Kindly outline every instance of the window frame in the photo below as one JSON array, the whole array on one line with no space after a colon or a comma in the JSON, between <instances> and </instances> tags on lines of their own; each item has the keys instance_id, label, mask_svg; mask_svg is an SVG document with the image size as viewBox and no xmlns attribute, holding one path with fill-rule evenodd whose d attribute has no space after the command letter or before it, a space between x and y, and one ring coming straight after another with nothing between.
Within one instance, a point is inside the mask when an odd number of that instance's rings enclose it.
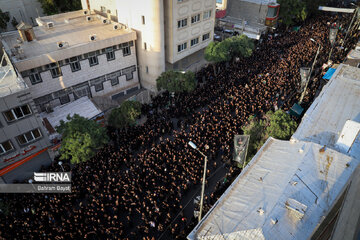
<instances>
[{"instance_id":1,"label":"window frame","mask_svg":"<svg viewBox=\"0 0 360 240\"><path fill-rule=\"evenodd\" d=\"M115 52L113 47L107 47L109 48L105 48L105 50L107 61L111 61L115 59ZM109 56L112 55L112 57Z\"/></svg>"},{"instance_id":2,"label":"window frame","mask_svg":"<svg viewBox=\"0 0 360 240\"><path fill-rule=\"evenodd\" d=\"M32 85L34 85L42 82L42 79L39 71L37 70L39 69L34 69L36 68L32 69L31 68L29 75L29 79ZM37 76L37 79L35 79L36 77L34 76Z\"/></svg>"},{"instance_id":3,"label":"window frame","mask_svg":"<svg viewBox=\"0 0 360 240\"><path fill-rule=\"evenodd\" d=\"M16 140L17 140L20 146L23 146L28 144L34 142L43 137L43 136L39 128L35 128L37 129L34 129L30 131L24 133L20 135L16 136ZM23 144L21 140L20 142L20 137L22 137L24 138L26 142L24 143ZM35 136L34 132L37 131L39 135L40 136L36 137ZM32 139L29 140L27 135L28 134L30 134L32 138Z\"/></svg>"},{"instance_id":4,"label":"window frame","mask_svg":"<svg viewBox=\"0 0 360 240\"><path fill-rule=\"evenodd\" d=\"M2 155L4 155L10 152L15 149L13 144L12 143L10 139L5 141L1 143L0 144L0 151L1 149L0 153L0 157ZM11 147L11 149L7 150L5 150L4 143L9 143Z\"/></svg>"},{"instance_id":5,"label":"window frame","mask_svg":"<svg viewBox=\"0 0 360 240\"><path fill-rule=\"evenodd\" d=\"M122 52L123 50L123 55L124 57L127 56L131 55L131 50L130 46L125 46L127 47L123 47Z\"/></svg>"},{"instance_id":6,"label":"window frame","mask_svg":"<svg viewBox=\"0 0 360 240\"><path fill-rule=\"evenodd\" d=\"M210 31L209 33L203 34L202 37L202 41L206 41L210 39ZM207 35L209 36L205 39L204 40L204 36L206 36Z\"/></svg>"},{"instance_id":7,"label":"window frame","mask_svg":"<svg viewBox=\"0 0 360 240\"><path fill-rule=\"evenodd\" d=\"M3 113L5 120L9 123L17 121L26 117L32 115L33 112L32 111L31 106L30 108L29 104L24 104L26 105L23 105L16 107L4 112ZM18 108L23 116L19 117L17 116L15 111L14 110ZM27 106L29 113L28 114L24 114L22 107ZM5 114L10 113L11 113L13 117L13 120L9 120L7 115Z\"/></svg>"},{"instance_id":8,"label":"window frame","mask_svg":"<svg viewBox=\"0 0 360 240\"><path fill-rule=\"evenodd\" d=\"M201 21L201 15L199 12L198 14L192 15L191 18L191 23L192 25L197 23Z\"/></svg>"},{"instance_id":9,"label":"window frame","mask_svg":"<svg viewBox=\"0 0 360 240\"><path fill-rule=\"evenodd\" d=\"M184 28L188 26L187 21L188 18L184 18L177 21L177 24L178 22L177 28L180 29Z\"/></svg>"},{"instance_id":10,"label":"window frame","mask_svg":"<svg viewBox=\"0 0 360 240\"><path fill-rule=\"evenodd\" d=\"M193 47L199 44L199 37L197 37L195 38L190 40L190 47ZM197 42L193 44L194 39L195 40L197 40Z\"/></svg>"},{"instance_id":11,"label":"window frame","mask_svg":"<svg viewBox=\"0 0 360 240\"><path fill-rule=\"evenodd\" d=\"M53 78L57 78L63 75L62 74L62 73L60 65L56 62L57 63L53 63L49 64L49 69L51 73L52 77Z\"/></svg>"},{"instance_id":12,"label":"window frame","mask_svg":"<svg viewBox=\"0 0 360 240\"><path fill-rule=\"evenodd\" d=\"M211 10L204 11L203 14L203 20L207 20L211 18L212 10L210 9ZM205 15L206 15L208 14L208 15L206 18Z\"/></svg>"},{"instance_id":13,"label":"window frame","mask_svg":"<svg viewBox=\"0 0 360 240\"><path fill-rule=\"evenodd\" d=\"M89 66L91 67L99 64L98 58L97 55L98 57L97 51L92 51L94 52L89 52L88 54ZM96 59L97 60L92 63L91 62L91 58L92 60Z\"/></svg>"},{"instance_id":14,"label":"window frame","mask_svg":"<svg viewBox=\"0 0 360 240\"><path fill-rule=\"evenodd\" d=\"M76 57L69 58L69 62L72 72L76 72L81 70L81 66L80 61L78 56L74 56Z\"/></svg>"},{"instance_id":15,"label":"window frame","mask_svg":"<svg viewBox=\"0 0 360 240\"><path fill-rule=\"evenodd\" d=\"M185 42L181 44L176 45L178 46L178 53L180 53L187 49L187 42ZM180 49L181 48L183 49Z\"/></svg>"}]
</instances>

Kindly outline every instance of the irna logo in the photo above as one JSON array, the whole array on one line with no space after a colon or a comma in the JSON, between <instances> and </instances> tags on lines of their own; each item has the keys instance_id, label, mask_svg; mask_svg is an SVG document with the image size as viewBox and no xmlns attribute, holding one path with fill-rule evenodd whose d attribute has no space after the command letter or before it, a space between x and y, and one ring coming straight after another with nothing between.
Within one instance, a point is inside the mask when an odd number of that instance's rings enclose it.
<instances>
[{"instance_id":1,"label":"irna logo","mask_svg":"<svg viewBox=\"0 0 360 240\"><path fill-rule=\"evenodd\" d=\"M34 181L39 182L70 182L70 172L50 172L40 173L34 172Z\"/></svg>"}]
</instances>

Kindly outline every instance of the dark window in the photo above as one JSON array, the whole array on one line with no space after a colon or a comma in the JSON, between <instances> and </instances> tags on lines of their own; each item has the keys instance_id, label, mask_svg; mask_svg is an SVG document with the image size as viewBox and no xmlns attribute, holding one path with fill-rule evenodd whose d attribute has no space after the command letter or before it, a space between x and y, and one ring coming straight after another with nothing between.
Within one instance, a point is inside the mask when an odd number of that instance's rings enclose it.
<instances>
[{"instance_id":1,"label":"dark window","mask_svg":"<svg viewBox=\"0 0 360 240\"><path fill-rule=\"evenodd\" d=\"M69 95L65 95L60 97L59 98L60 102L62 105L70 102L70 100Z\"/></svg>"},{"instance_id":2,"label":"dark window","mask_svg":"<svg viewBox=\"0 0 360 240\"><path fill-rule=\"evenodd\" d=\"M42 82L42 80L40 74L37 69L31 69L30 72L29 77L30 81L32 84L33 85L37 84L38 83Z\"/></svg>"},{"instance_id":3,"label":"dark window","mask_svg":"<svg viewBox=\"0 0 360 240\"><path fill-rule=\"evenodd\" d=\"M187 26L187 18L183 19L178 21L178 28L181 28Z\"/></svg>"},{"instance_id":4,"label":"dark window","mask_svg":"<svg viewBox=\"0 0 360 240\"><path fill-rule=\"evenodd\" d=\"M42 136L40 131L38 130L40 129L35 129L33 130L28 132L21 135L17 136L17 139L20 145L26 144L34 141Z\"/></svg>"},{"instance_id":5,"label":"dark window","mask_svg":"<svg viewBox=\"0 0 360 240\"><path fill-rule=\"evenodd\" d=\"M204 34L202 37L202 41L204 41L210 38L210 33L206 33L208 34Z\"/></svg>"},{"instance_id":6,"label":"dark window","mask_svg":"<svg viewBox=\"0 0 360 240\"><path fill-rule=\"evenodd\" d=\"M49 67L50 69L51 74L53 78L56 78L62 75L61 69L59 65L56 63L51 63Z\"/></svg>"},{"instance_id":7,"label":"dark window","mask_svg":"<svg viewBox=\"0 0 360 240\"><path fill-rule=\"evenodd\" d=\"M20 119L29 115L32 113L30 108L29 105L22 105L24 106L14 108L8 111L4 112L4 115L7 121L10 122Z\"/></svg>"},{"instance_id":8,"label":"dark window","mask_svg":"<svg viewBox=\"0 0 360 240\"><path fill-rule=\"evenodd\" d=\"M115 59L115 55L114 52L113 47L108 47L110 48L106 48L106 56L108 61L114 60Z\"/></svg>"},{"instance_id":9,"label":"dark window","mask_svg":"<svg viewBox=\"0 0 360 240\"><path fill-rule=\"evenodd\" d=\"M95 91L98 92L103 90L104 89L103 84L104 83L99 83L94 85L95 87Z\"/></svg>"},{"instance_id":10,"label":"dark window","mask_svg":"<svg viewBox=\"0 0 360 240\"><path fill-rule=\"evenodd\" d=\"M78 57L71 57L69 63L70 61L70 64L72 72L75 72L81 70L81 67Z\"/></svg>"},{"instance_id":11,"label":"dark window","mask_svg":"<svg viewBox=\"0 0 360 240\"><path fill-rule=\"evenodd\" d=\"M13 148L13 146L10 140L9 140L7 141L6 141L2 143L0 143L0 155L12 150Z\"/></svg>"},{"instance_id":12,"label":"dark window","mask_svg":"<svg viewBox=\"0 0 360 240\"><path fill-rule=\"evenodd\" d=\"M88 55L90 67L98 64L98 60L96 52L94 51L95 52L90 52Z\"/></svg>"},{"instance_id":13,"label":"dark window","mask_svg":"<svg viewBox=\"0 0 360 240\"><path fill-rule=\"evenodd\" d=\"M131 55L131 50L129 46L125 47L123 49L123 56L126 56Z\"/></svg>"},{"instance_id":14,"label":"dark window","mask_svg":"<svg viewBox=\"0 0 360 240\"><path fill-rule=\"evenodd\" d=\"M119 84L119 80L118 77L115 77L111 79L111 85L114 86Z\"/></svg>"}]
</instances>

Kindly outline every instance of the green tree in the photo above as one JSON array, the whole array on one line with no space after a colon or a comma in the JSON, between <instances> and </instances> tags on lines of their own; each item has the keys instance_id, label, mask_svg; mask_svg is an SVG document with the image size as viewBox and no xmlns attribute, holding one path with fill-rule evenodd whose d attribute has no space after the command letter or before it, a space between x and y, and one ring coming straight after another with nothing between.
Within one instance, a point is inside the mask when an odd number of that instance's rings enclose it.
<instances>
[{"instance_id":1,"label":"green tree","mask_svg":"<svg viewBox=\"0 0 360 240\"><path fill-rule=\"evenodd\" d=\"M249 118L248 124L242 127L242 129L245 135L250 135L250 139L247 160L251 159L261 147L270 136L277 139L286 140L290 139L297 127L297 123L292 119L291 119L290 115L281 110L279 110L275 112L270 111L260 120L256 120L253 116Z\"/></svg>"},{"instance_id":2,"label":"green tree","mask_svg":"<svg viewBox=\"0 0 360 240\"><path fill-rule=\"evenodd\" d=\"M168 92L173 92L177 93L187 91L185 92L190 92L194 90L195 89L197 84L196 80L195 75L193 72L189 71L185 72L186 73L170 70L165 72L164 72L156 79L157 89L159 90L164 89L170 91Z\"/></svg>"},{"instance_id":3,"label":"green tree","mask_svg":"<svg viewBox=\"0 0 360 240\"><path fill-rule=\"evenodd\" d=\"M10 16L8 12L2 12L1 8L0 10L0 27L2 30L6 30L7 26L7 24L9 21L10 20Z\"/></svg>"},{"instance_id":4,"label":"green tree","mask_svg":"<svg viewBox=\"0 0 360 240\"><path fill-rule=\"evenodd\" d=\"M214 73L215 76L216 74L216 64L222 62L229 61L231 60L231 56L229 51L230 47L228 40L227 42L224 41L220 42L211 42L206 48L204 54L205 59L210 62L211 62L213 67Z\"/></svg>"},{"instance_id":5,"label":"green tree","mask_svg":"<svg viewBox=\"0 0 360 240\"><path fill-rule=\"evenodd\" d=\"M11 21L11 25L12 24L15 29L18 24L18 22L14 16Z\"/></svg>"},{"instance_id":6,"label":"green tree","mask_svg":"<svg viewBox=\"0 0 360 240\"><path fill-rule=\"evenodd\" d=\"M281 110L279 110L274 113L275 112L268 112L265 116L269 119L269 123L267 128L266 129L266 133L265 135L270 137L270 136L277 139L286 140L290 139L297 127L297 123L292 119L291 119L290 115Z\"/></svg>"},{"instance_id":7,"label":"green tree","mask_svg":"<svg viewBox=\"0 0 360 240\"><path fill-rule=\"evenodd\" d=\"M106 130L93 120L89 120L76 114L72 117L71 118L68 114L67 118L68 122L60 121L60 125L56 129L62 136L62 142L60 150L61 155L60 159L64 160L69 158L73 164L83 162L94 156L97 150L107 144L109 139L106 133Z\"/></svg>"},{"instance_id":8,"label":"green tree","mask_svg":"<svg viewBox=\"0 0 360 240\"><path fill-rule=\"evenodd\" d=\"M66 12L78 10L82 9L81 2L81 0L38 0L40 3L44 12L47 15L51 15Z\"/></svg>"},{"instance_id":9,"label":"green tree","mask_svg":"<svg viewBox=\"0 0 360 240\"><path fill-rule=\"evenodd\" d=\"M305 1L299 0L279 0L280 8L280 19L281 17L283 23L288 27L296 22L303 22L306 18L308 13Z\"/></svg>"},{"instance_id":10,"label":"green tree","mask_svg":"<svg viewBox=\"0 0 360 240\"><path fill-rule=\"evenodd\" d=\"M120 129L128 127L133 125L136 123L136 119L141 115L141 105L139 102L135 101L126 101L121 104L119 108L116 108L111 111L108 122L109 122L109 125Z\"/></svg>"},{"instance_id":11,"label":"green tree","mask_svg":"<svg viewBox=\"0 0 360 240\"><path fill-rule=\"evenodd\" d=\"M211 42L205 50L205 56L204 56L206 60L213 63L214 73L216 76L216 63L223 62L229 62L232 58L233 60L237 57L247 57L251 56L254 48L254 42L244 34L239 36L234 36L226 39L221 42Z\"/></svg>"},{"instance_id":12,"label":"green tree","mask_svg":"<svg viewBox=\"0 0 360 240\"><path fill-rule=\"evenodd\" d=\"M240 57L244 57L246 58L251 56L253 52L253 50L255 46L252 40L248 38L245 34L243 34L239 36L234 36L230 38L225 39L222 43L224 43L228 42L229 43L225 45L229 47L228 51L229 53L231 58Z\"/></svg>"}]
</instances>

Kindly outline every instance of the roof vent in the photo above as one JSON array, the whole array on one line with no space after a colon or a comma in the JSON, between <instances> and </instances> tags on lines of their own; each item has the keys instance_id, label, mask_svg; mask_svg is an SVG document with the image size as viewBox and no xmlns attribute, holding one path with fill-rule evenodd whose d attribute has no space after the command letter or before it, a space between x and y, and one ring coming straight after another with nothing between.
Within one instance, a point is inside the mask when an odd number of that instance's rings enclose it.
<instances>
[{"instance_id":1,"label":"roof vent","mask_svg":"<svg viewBox=\"0 0 360 240\"><path fill-rule=\"evenodd\" d=\"M60 41L61 42L57 42L57 45L59 49L61 49L65 48L69 46L68 42Z\"/></svg>"},{"instance_id":2,"label":"roof vent","mask_svg":"<svg viewBox=\"0 0 360 240\"><path fill-rule=\"evenodd\" d=\"M112 22L108 19L103 19L102 22L104 24L110 24Z\"/></svg>"},{"instance_id":3,"label":"roof vent","mask_svg":"<svg viewBox=\"0 0 360 240\"><path fill-rule=\"evenodd\" d=\"M94 20L93 17L89 16L87 16L86 18L86 22L87 20L89 22Z\"/></svg>"},{"instance_id":4,"label":"roof vent","mask_svg":"<svg viewBox=\"0 0 360 240\"><path fill-rule=\"evenodd\" d=\"M54 22L47 22L46 25L47 23L47 28L49 28L49 29L54 27Z\"/></svg>"},{"instance_id":5,"label":"roof vent","mask_svg":"<svg viewBox=\"0 0 360 240\"><path fill-rule=\"evenodd\" d=\"M285 202L285 206L292 214L294 216L299 220L302 219L305 214L306 210L307 210L307 206L294 199L290 198Z\"/></svg>"},{"instance_id":6,"label":"roof vent","mask_svg":"<svg viewBox=\"0 0 360 240\"><path fill-rule=\"evenodd\" d=\"M265 212L261 207L256 211L260 214L258 215L263 215Z\"/></svg>"},{"instance_id":7,"label":"roof vent","mask_svg":"<svg viewBox=\"0 0 360 240\"><path fill-rule=\"evenodd\" d=\"M85 15L89 15L90 14L90 10L86 9L87 10L83 10L83 14Z\"/></svg>"},{"instance_id":8,"label":"roof vent","mask_svg":"<svg viewBox=\"0 0 360 240\"><path fill-rule=\"evenodd\" d=\"M91 41L95 41L97 38L96 34L93 34L89 36L89 40Z\"/></svg>"},{"instance_id":9,"label":"roof vent","mask_svg":"<svg viewBox=\"0 0 360 240\"><path fill-rule=\"evenodd\" d=\"M122 26L119 24L117 24L113 26L113 29L116 30L122 29Z\"/></svg>"}]
</instances>

